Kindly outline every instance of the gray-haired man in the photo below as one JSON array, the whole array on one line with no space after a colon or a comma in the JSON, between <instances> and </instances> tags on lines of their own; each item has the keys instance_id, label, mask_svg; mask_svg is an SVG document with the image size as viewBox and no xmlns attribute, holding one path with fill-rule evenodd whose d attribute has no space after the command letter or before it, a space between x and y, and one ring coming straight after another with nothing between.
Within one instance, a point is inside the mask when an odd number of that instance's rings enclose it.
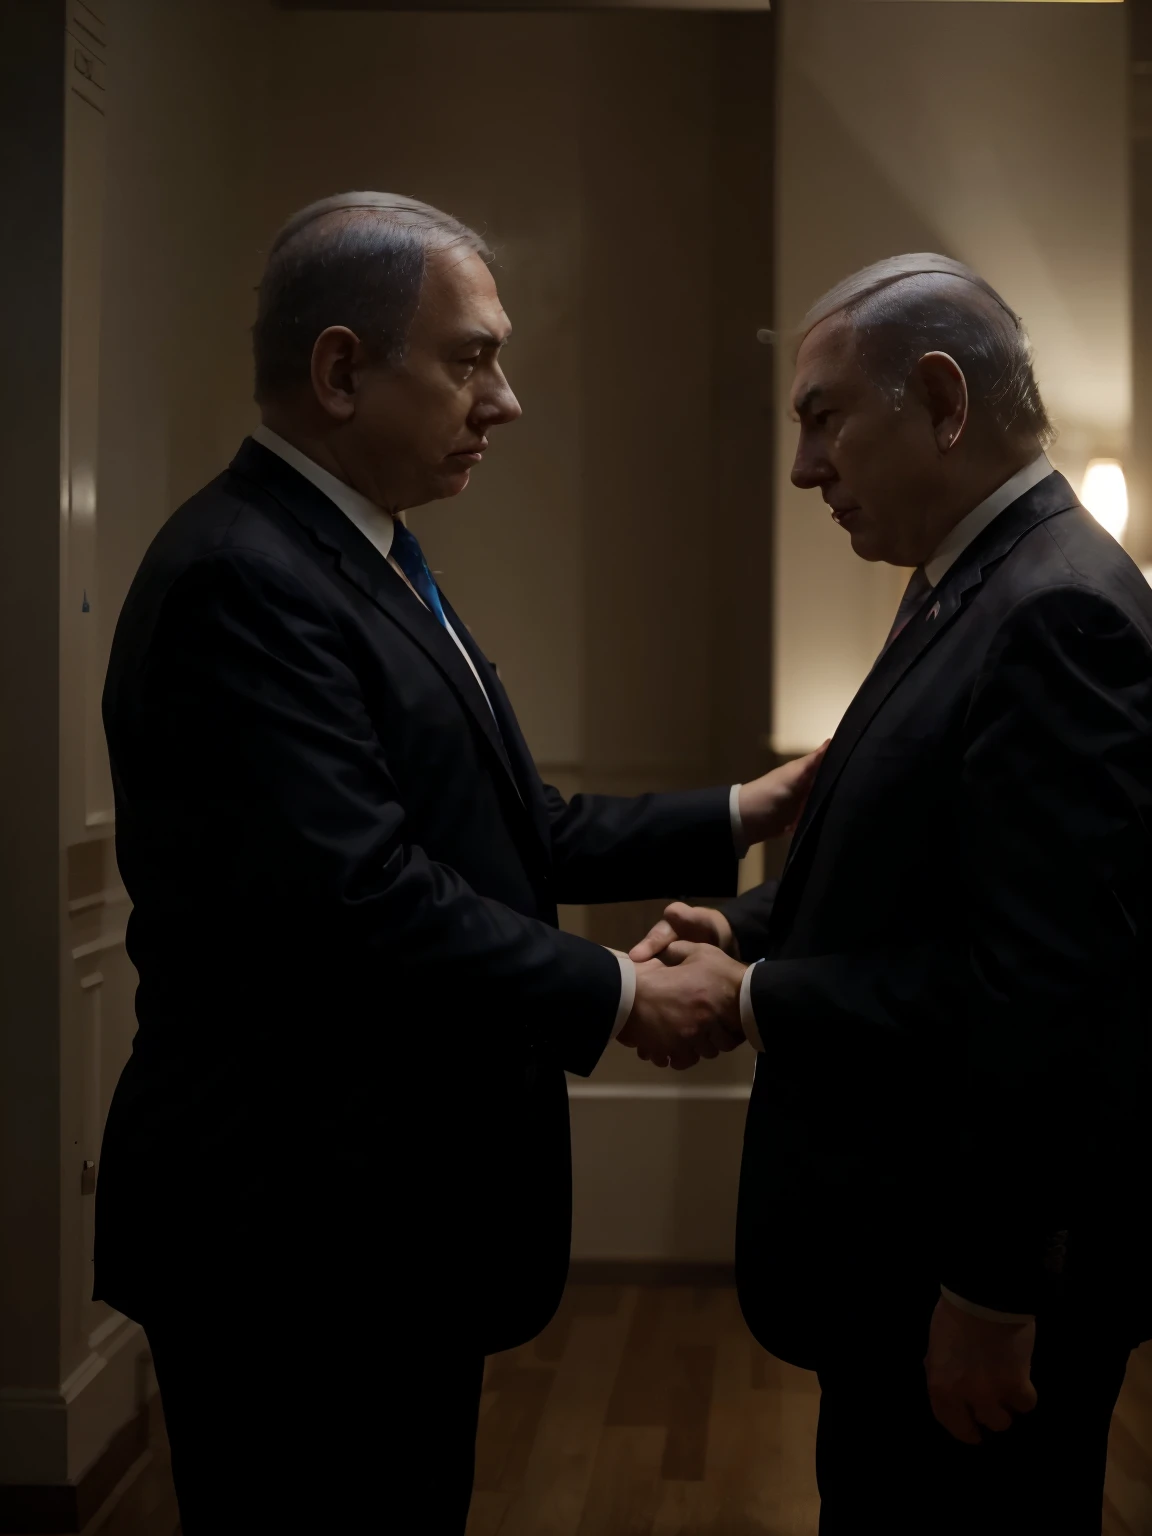
<instances>
[{"instance_id":1,"label":"gray-haired man","mask_svg":"<svg viewBox=\"0 0 1152 1536\"><path fill-rule=\"evenodd\" d=\"M541 783L500 680L435 582L399 511L462 492L495 430L521 414L501 364L510 329L479 237L452 218L411 200L373 193L334 198L300 212L275 240L261 287L253 347L262 424L225 473L174 514L146 554L118 624L105 695L121 873L134 904L127 947L140 973L139 1032L109 1114L97 1200L96 1294L145 1324L165 1406L184 1533L376 1529L393 1509L402 1530L447 1536L464 1529L484 1355L530 1338L550 1318L565 1283L571 1222L566 1070L586 1075L621 1029L680 1066L738 1042L714 1024L738 1002L728 965L644 966L557 929L557 905L733 887L740 845L784 829L801 807L812 764L787 767L751 785L629 799L561 795ZM650 993L666 998L659 1019L646 1008Z\"/></svg>"},{"instance_id":2,"label":"gray-haired man","mask_svg":"<svg viewBox=\"0 0 1152 1536\"><path fill-rule=\"evenodd\" d=\"M1147 1228L1152 865L1152 591L1122 549L1091 519L1043 454L1050 431L1021 324L999 295L970 270L941 256L907 255L856 273L818 303L803 325L792 396L801 431L792 480L816 490L861 557L916 568L887 644L833 737L781 879L718 911L677 906L632 954L641 961L677 939L715 943L741 959L743 1026L760 1053L745 1139L737 1255L741 1302L752 1330L773 1353L818 1371L823 1395L817 1451L822 1536L967 1536L1033 1532L1099 1536L1108 1427L1132 1345L1152 1333Z\"/></svg>"}]
</instances>

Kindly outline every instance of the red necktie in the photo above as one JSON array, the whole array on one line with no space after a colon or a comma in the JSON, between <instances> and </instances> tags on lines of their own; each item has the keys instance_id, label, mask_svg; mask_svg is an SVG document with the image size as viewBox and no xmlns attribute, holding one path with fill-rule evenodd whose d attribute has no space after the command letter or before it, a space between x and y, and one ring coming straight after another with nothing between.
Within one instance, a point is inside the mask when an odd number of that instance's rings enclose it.
<instances>
[{"instance_id":1,"label":"red necktie","mask_svg":"<svg viewBox=\"0 0 1152 1536\"><path fill-rule=\"evenodd\" d=\"M884 646L881 655L889 648L932 591L933 586L923 567L918 567L913 573L897 611L894 622Z\"/></svg>"}]
</instances>

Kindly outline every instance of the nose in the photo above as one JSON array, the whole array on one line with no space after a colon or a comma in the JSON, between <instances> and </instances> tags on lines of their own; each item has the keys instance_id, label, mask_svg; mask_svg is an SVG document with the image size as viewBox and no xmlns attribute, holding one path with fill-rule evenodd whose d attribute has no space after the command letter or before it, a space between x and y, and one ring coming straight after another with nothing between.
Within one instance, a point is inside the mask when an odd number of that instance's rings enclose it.
<instances>
[{"instance_id":1,"label":"nose","mask_svg":"<svg viewBox=\"0 0 1152 1536\"><path fill-rule=\"evenodd\" d=\"M474 413L475 418L487 429L496 426L513 422L522 416L522 408L502 371L497 367L493 386L477 404Z\"/></svg>"},{"instance_id":2,"label":"nose","mask_svg":"<svg viewBox=\"0 0 1152 1536\"><path fill-rule=\"evenodd\" d=\"M824 457L806 442L802 433L798 444L791 472L791 482L799 489L814 489L829 483L835 476L831 466Z\"/></svg>"}]
</instances>

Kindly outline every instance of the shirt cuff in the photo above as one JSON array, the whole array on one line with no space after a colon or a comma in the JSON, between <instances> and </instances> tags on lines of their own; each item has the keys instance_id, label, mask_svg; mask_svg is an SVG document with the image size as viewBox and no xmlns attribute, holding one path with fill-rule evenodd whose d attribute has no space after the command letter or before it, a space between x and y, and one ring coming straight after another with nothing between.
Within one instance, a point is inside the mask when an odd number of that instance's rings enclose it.
<instances>
[{"instance_id":1,"label":"shirt cuff","mask_svg":"<svg viewBox=\"0 0 1152 1536\"><path fill-rule=\"evenodd\" d=\"M988 1308L976 1303L971 1302L959 1296L945 1287L941 1285L941 1295L956 1308L980 1319L1007 1324L1022 1324L1034 1320L1034 1314L1024 1313L1010 1313Z\"/></svg>"},{"instance_id":2,"label":"shirt cuff","mask_svg":"<svg viewBox=\"0 0 1152 1536\"><path fill-rule=\"evenodd\" d=\"M634 962L624 953L612 950L620 965L621 979L620 994L616 1017L610 1038L615 1041L629 1019L634 1004L636 991L636 975Z\"/></svg>"},{"instance_id":3,"label":"shirt cuff","mask_svg":"<svg viewBox=\"0 0 1152 1536\"><path fill-rule=\"evenodd\" d=\"M742 785L738 783L731 787L729 802L729 811L733 842L738 859L743 859L747 855L750 845L747 838L739 804L739 796Z\"/></svg>"},{"instance_id":4,"label":"shirt cuff","mask_svg":"<svg viewBox=\"0 0 1152 1536\"><path fill-rule=\"evenodd\" d=\"M757 1053L764 1049L755 1014L751 996L751 985L753 973L760 960L748 965L742 980L739 999L741 1024L748 1042Z\"/></svg>"}]
</instances>

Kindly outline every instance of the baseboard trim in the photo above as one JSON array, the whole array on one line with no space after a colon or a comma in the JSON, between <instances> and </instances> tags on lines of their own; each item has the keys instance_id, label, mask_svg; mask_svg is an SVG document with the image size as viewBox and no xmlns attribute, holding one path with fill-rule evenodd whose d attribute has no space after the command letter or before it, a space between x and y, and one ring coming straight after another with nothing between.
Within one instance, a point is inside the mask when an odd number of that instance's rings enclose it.
<instances>
[{"instance_id":1,"label":"baseboard trim","mask_svg":"<svg viewBox=\"0 0 1152 1536\"><path fill-rule=\"evenodd\" d=\"M569 1274L569 1284L601 1284L656 1287L679 1286L708 1287L729 1287L735 1284L734 1265L725 1263L660 1260L614 1260L594 1261L582 1260L571 1263Z\"/></svg>"},{"instance_id":2,"label":"baseboard trim","mask_svg":"<svg viewBox=\"0 0 1152 1536\"><path fill-rule=\"evenodd\" d=\"M0 1485L0 1533L4 1536L72 1536L85 1530L118 1488L149 1453L154 1404L144 1408L116 1434L99 1457L76 1482L56 1485Z\"/></svg>"},{"instance_id":3,"label":"baseboard trim","mask_svg":"<svg viewBox=\"0 0 1152 1536\"><path fill-rule=\"evenodd\" d=\"M663 1101L696 1102L734 1102L747 1104L751 1093L751 1083L717 1083L700 1085L675 1082L642 1083L638 1082L600 1082L574 1081L568 1080L568 1096L571 1101L611 1101L622 1100L652 1102Z\"/></svg>"}]
</instances>

